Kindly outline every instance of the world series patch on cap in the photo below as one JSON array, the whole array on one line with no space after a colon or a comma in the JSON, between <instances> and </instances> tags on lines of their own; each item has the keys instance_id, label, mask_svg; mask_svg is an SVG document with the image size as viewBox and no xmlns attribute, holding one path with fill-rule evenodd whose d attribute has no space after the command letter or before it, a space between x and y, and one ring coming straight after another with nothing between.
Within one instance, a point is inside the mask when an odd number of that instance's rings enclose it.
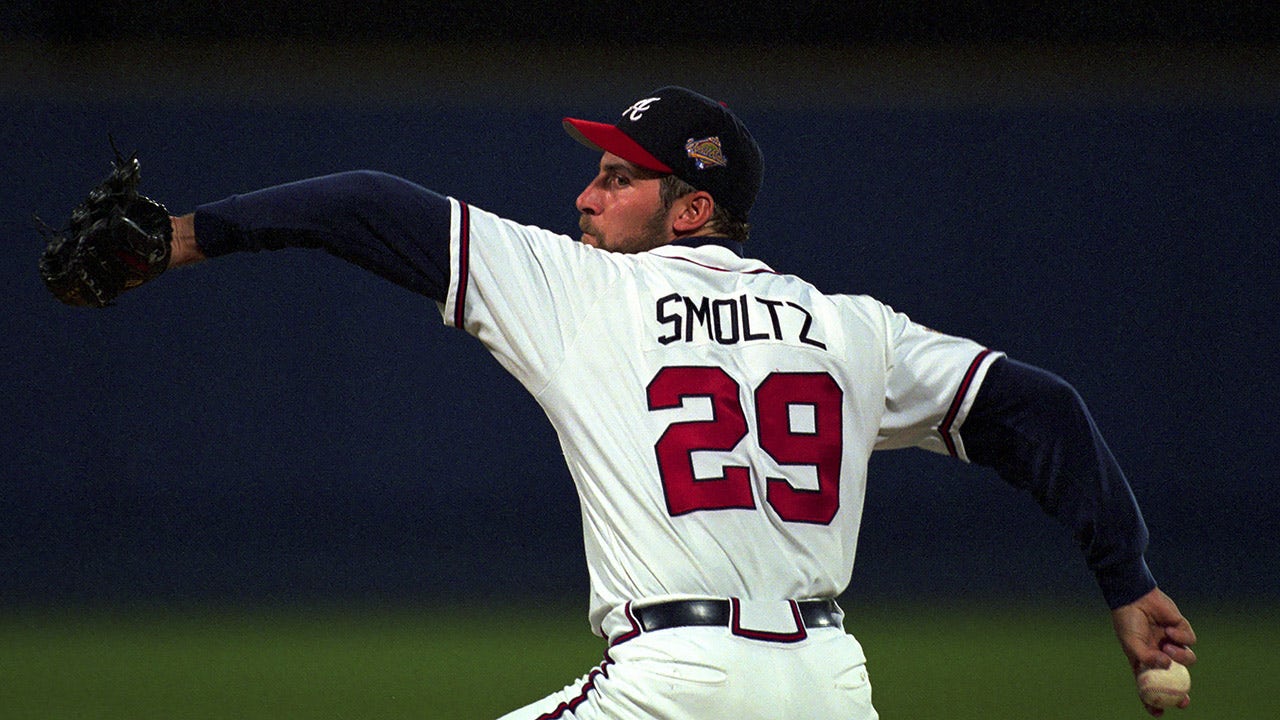
<instances>
[{"instance_id":1,"label":"world series patch on cap","mask_svg":"<svg viewBox=\"0 0 1280 720\"><path fill-rule=\"evenodd\" d=\"M674 175L695 188L706 191L740 219L745 221L762 183L763 159L759 146L744 125L726 105L682 87L668 86L654 91L628 107L615 124L564 117L563 124L568 134L588 147L613 154L646 169Z\"/></svg>"}]
</instances>

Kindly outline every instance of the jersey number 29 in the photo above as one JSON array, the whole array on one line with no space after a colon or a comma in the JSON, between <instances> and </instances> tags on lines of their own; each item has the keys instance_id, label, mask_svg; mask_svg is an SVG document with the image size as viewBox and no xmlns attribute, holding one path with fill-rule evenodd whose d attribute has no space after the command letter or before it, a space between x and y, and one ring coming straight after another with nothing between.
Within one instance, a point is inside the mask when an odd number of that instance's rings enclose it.
<instances>
[{"instance_id":1,"label":"jersey number 29","mask_svg":"<svg viewBox=\"0 0 1280 720\"><path fill-rule=\"evenodd\" d=\"M772 373L754 389L756 444L779 466L811 466L817 471L817 489L796 488L785 478L767 477L765 501L784 521L829 524L839 509L839 483L842 455L842 390L828 373ZM646 389L650 411L681 407L686 398L703 397L711 399L712 419L671 423L654 446L669 513L675 516L697 511L756 508L749 467L724 464L721 478L696 478L692 459L695 452L730 452L749 435L749 427L739 396L740 384L721 368L710 366L674 366L661 369ZM793 409L803 409L811 420L799 428L792 423Z\"/></svg>"}]
</instances>

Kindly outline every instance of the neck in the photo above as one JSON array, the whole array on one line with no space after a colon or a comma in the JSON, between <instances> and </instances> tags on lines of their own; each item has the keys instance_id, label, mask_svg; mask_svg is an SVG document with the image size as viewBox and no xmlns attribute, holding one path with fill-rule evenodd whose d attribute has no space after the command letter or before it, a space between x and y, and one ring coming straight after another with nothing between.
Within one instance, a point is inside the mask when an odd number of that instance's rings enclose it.
<instances>
[{"instance_id":1,"label":"neck","mask_svg":"<svg viewBox=\"0 0 1280 720\"><path fill-rule=\"evenodd\" d=\"M744 248L742 243L730 239L726 237L713 234L700 234L674 239L668 244L675 246L686 247L700 247L710 245L714 245L727 248L739 256L744 256Z\"/></svg>"}]
</instances>

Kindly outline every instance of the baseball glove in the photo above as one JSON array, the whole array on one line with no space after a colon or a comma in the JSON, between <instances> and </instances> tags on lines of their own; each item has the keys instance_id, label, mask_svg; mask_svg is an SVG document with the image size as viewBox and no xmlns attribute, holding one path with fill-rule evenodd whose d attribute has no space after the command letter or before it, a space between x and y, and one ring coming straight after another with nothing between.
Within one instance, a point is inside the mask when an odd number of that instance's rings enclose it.
<instances>
[{"instance_id":1,"label":"baseball glove","mask_svg":"<svg viewBox=\"0 0 1280 720\"><path fill-rule=\"evenodd\" d=\"M72 211L67 229L57 230L43 226L46 246L38 264L43 281L57 299L72 306L107 307L120 294L159 276L168 267L172 232L169 214L164 205L137 193L141 167L135 154L126 160L116 149L112 172Z\"/></svg>"}]
</instances>

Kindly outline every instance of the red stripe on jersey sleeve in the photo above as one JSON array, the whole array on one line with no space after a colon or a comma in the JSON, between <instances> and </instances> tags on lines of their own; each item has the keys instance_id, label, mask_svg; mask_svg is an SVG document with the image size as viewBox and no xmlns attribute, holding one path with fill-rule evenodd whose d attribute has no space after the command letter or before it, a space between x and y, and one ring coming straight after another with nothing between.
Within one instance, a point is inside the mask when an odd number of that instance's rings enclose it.
<instances>
[{"instance_id":1,"label":"red stripe on jersey sleeve","mask_svg":"<svg viewBox=\"0 0 1280 720\"><path fill-rule=\"evenodd\" d=\"M953 457L958 457L958 452L954 441L951 435L951 430L965 398L969 391L979 368L986 357L993 352L989 349L985 349L974 358L966 372L946 415L937 430L940 434L949 454Z\"/></svg>"},{"instance_id":2,"label":"red stripe on jersey sleeve","mask_svg":"<svg viewBox=\"0 0 1280 720\"><path fill-rule=\"evenodd\" d=\"M458 281L455 302L454 326L463 329L466 292L468 283L469 271L469 207L466 203L459 201L460 209L458 263Z\"/></svg>"}]
</instances>

